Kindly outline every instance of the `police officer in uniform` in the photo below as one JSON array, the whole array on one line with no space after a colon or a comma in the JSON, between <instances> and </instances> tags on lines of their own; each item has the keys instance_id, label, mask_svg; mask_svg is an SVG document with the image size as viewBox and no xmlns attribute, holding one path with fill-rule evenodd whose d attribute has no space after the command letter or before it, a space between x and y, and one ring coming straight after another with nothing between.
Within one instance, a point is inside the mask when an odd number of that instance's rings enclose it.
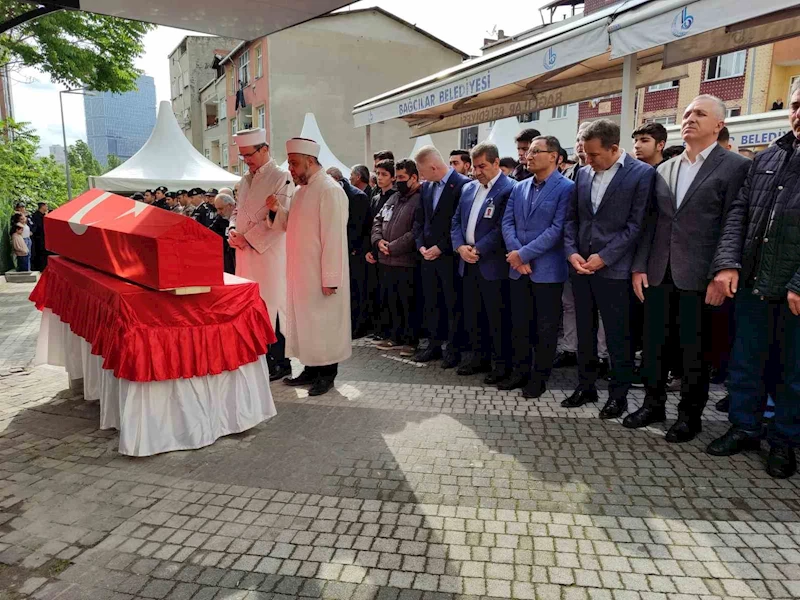
<instances>
[{"instance_id":1,"label":"police officer in uniform","mask_svg":"<svg viewBox=\"0 0 800 600\"><path fill-rule=\"evenodd\" d=\"M155 201L153 205L159 208L166 210L170 210L166 197L169 189L164 186L159 186L155 191Z\"/></svg>"},{"instance_id":2,"label":"police officer in uniform","mask_svg":"<svg viewBox=\"0 0 800 600\"><path fill-rule=\"evenodd\" d=\"M192 216L199 223L205 227L210 227L216 215L215 207L211 203L219 192L215 189L210 189L206 192L203 192L201 188L197 188L191 192L198 190L204 197L202 203L197 207Z\"/></svg>"}]
</instances>

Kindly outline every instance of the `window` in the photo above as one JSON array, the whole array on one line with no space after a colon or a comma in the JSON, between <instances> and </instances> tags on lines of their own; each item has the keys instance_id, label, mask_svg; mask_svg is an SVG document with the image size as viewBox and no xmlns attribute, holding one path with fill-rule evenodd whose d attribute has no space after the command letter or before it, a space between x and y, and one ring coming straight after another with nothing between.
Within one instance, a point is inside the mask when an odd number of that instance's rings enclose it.
<instances>
[{"instance_id":1,"label":"window","mask_svg":"<svg viewBox=\"0 0 800 600\"><path fill-rule=\"evenodd\" d=\"M265 124L265 107L263 105L257 108L257 114L258 128L266 129Z\"/></svg>"},{"instance_id":2,"label":"window","mask_svg":"<svg viewBox=\"0 0 800 600\"><path fill-rule=\"evenodd\" d=\"M261 43L255 48L256 72L255 78L259 78L263 76L262 55L262 47Z\"/></svg>"},{"instance_id":3,"label":"window","mask_svg":"<svg viewBox=\"0 0 800 600\"><path fill-rule=\"evenodd\" d=\"M674 81L669 81L653 85L648 86L647 92L652 92L664 90L671 89L679 87L679 80L672 80Z\"/></svg>"},{"instance_id":4,"label":"window","mask_svg":"<svg viewBox=\"0 0 800 600\"><path fill-rule=\"evenodd\" d=\"M225 142L222 145L222 165L227 166L229 161L228 158L228 146Z\"/></svg>"},{"instance_id":5,"label":"window","mask_svg":"<svg viewBox=\"0 0 800 600\"><path fill-rule=\"evenodd\" d=\"M744 75L745 70L746 54L746 50L742 50L736 52L710 58L707 62L705 80L713 80L740 76Z\"/></svg>"},{"instance_id":6,"label":"window","mask_svg":"<svg viewBox=\"0 0 800 600\"><path fill-rule=\"evenodd\" d=\"M237 132L237 121L236 119L232 119L231 124L231 135L235 135Z\"/></svg>"},{"instance_id":7,"label":"window","mask_svg":"<svg viewBox=\"0 0 800 600\"><path fill-rule=\"evenodd\" d=\"M672 116L667 116L657 117L646 119L646 123L656 123L664 125L672 125L676 123L676 118L673 114Z\"/></svg>"},{"instance_id":8,"label":"window","mask_svg":"<svg viewBox=\"0 0 800 600\"><path fill-rule=\"evenodd\" d=\"M735 107L737 108L726 108L726 118L741 116L741 108Z\"/></svg>"},{"instance_id":9,"label":"window","mask_svg":"<svg viewBox=\"0 0 800 600\"><path fill-rule=\"evenodd\" d=\"M478 141L479 130L477 126L472 126L474 127L462 128L460 134L460 148L468 150L477 145Z\"/></svg>"},{"instance_id":10,"label":"window","mask_svg":"<svg viewBox=\"0 0 800 600\"><path fill-rule=\"evenodd\" d=\"M247 50L239 57L239 79L240 83L247 84L249 81L249 50Z\"/></svg>"},{"instance_id":11,"label":"window","mask_svg":"<svg viewBox=\"0 0 800 600\"><path fill-rule=\"evenodd\" d=\"M552 119L562 119L567 117L567 113L568 105L563 105L561 106L557 106L552 109Z\"/></svg>"},{"instance_id":12,"label":"window","mask_svg":"<svg viewBox=\"0 0 800 600\"><path fill-rule=\"evenodd\" d=\"M224 98L219 101L219 108L218 113L219 119L225 119L227 116L227 100L228 99Z\"/></svg>"},{"instance_id":13,"label":"window","mask_svg":"<svg viewBox=\"0 0 800 600\"><path fill-rule=\"evenodd\" d=\"M540 119L540 111L535 111L533 112L527 113L517 116L517 120L521 123L534 122Z\"/></svg>"},{"instance_id":14,"label":"window","mask_svg":"<svg viewBox=\"0 0 800 600\"><path fill-rule=\"evenodd\" d=\"M204 148L204 154L205 158L210 160L210 149L206 148L205 150Z\"/></svg>"}]
</instances>

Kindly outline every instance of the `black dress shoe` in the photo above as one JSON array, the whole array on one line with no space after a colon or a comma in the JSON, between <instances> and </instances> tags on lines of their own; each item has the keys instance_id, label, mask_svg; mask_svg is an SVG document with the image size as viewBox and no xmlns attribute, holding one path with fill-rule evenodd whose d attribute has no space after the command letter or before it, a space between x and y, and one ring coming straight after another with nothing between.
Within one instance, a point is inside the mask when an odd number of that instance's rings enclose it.
<instances>
[{"instance_id":1,"label":"black dress shoe","mask_svg":"<svg viewBox=\"0 0 800 600\"><path fill-rule=\"evenodd\" d=\"M797 471L796 457L794 449L788 446L781 444L772 444L770 450L767 461L767 466L766 470L769 475L774 478L784 479L793 475Z\"/></svg>"},{"instance_id":2,"label":"black dress shoe","mask_svg":"<svg viewBox=\"0 0 800 600\"><path fill-rule=\"evenodd\" d=\"M699 420L695 421L679 417L675 424L667 432L665 439L668 443L683 443L693 440L702 430L702 426Z\"/></svg>"},{"instance_id":3,"label":"black dress shoe","mask_svg":"<svg viewBox=\"0 0 800 600\"><path fill-rule=\"evenodd\" d=\"M588 403L593 403L598 401L597 390L588 391L576 390L570 397L561 402L561 407L574 408L582 406Z\"/></svg>"},{"instance_id":4,"label":"black dress shoe","mask_svg":"<svg viewBox=\"0 0 800 600\"><path fill-rule=\"evenodd\" d=\"M663 406L656 406L646 404L633 413L627 415L623 421L623 426L630 429L638 429L658 422L662 422L666 420L665 409Z\"/></svg>"},{"instance_id":5,"label":"black dress shoe","mask_svg":"<svg viewBox=\"0 0 800 600\"><path fill-rule=\"evenodd\" d=\"M429 347L430 346L417 352L411 359L415 362L426 363L437 359L442 356L442 351L440 346Z\"/></svg>"},{"instance_id":6,"label":"black dress shoe","mask_svg":"<svg viewBox=\"0 0 800 600\"><path fill-rule=\"evenodd\" d=\"M748 450L757 451L760 449L760 439L756 434L750 433L732 425L724 435L712 441L708 446L706 450L707 453L714 456L732 456Z\"/></svg>"},{"instance_id":7,"label":"black dress shoe","mask_svg":"<svg viewBox=\"0 0 800 600\"><path fill-rule=\"evenodd\" d=\"M527 384L529 377L525 375L517 373L513 373L513 374L500 382L499 382L497 386L499 390L509 391L512 390L522 388Z\"/></svg>"},{"instance_id":8,"label":"black dress shoe","mask_svg":"<svg viewBox=\"0 0 800 600\"><path fill-rule=\"evenodd\" d=\"M622 416L627 410L628 404L626 399L622 399L610 398L601 410L598 416L602 419L614 419Z\"/></svg>"},{"instance_id":9,"label":"black dress shoe","mask_svg":"<svg viewBox=\"0 0 800 600\"><path fill-rule=\"evenodd\" d=\"M577 365L577 357L575 353L563 351L556 354L553 364L553 368L558 369L563 368L572 367Z\"/></svg>"},{"instance_id":10,"label":"black dress shoe","mask_svg":"<svg viewBox=\"0 0 800 600\"><path fill-rule=\"evenodd\" d=\"M716 403L715 406L716 410L724 413L728 413L730 408L730 395L728 394L723 398Z\"/></svg>"},{"instance_id":11,"label":"black dress shoe","mask_svg":"<svg viewBox=\"0 0 800 600\"><path fill-rule=\"evenodd\" d=\"M480 363L471 362L460 365L457 370L457 374L460 376L469 376L477 374L482 372L486 372L490 370L490 366L485 363Z\"/></svg>"},{"instance_id":12,"label":"black dress shoe","mask_svg":"<svg viewBox=\"0 0 800 600\"><path fill-rule=\"evenodd\" d=\"M545 382L537 379L532 379L522 390L522 397L530 399L536 399L542 396L542 394L547 390Z\"/></svg>"},{"instance_id":13,"label":"black dress shoe","mask_svg":"<svg viewBox=\"0 0 800 600\"><path fill-rule=\"evenodd\" d=\"M322 395L326 393L331 390L334 386L334 378L318 378L314 383L310 389L308 393L309 396L317 396Z\"/></svg>"},{"instance_id":14,"label":"black dress shoe","mask_svg":"<svg viewBox=\"0 0 800 600\"><path fill-rule=\"evenodd\" d=\"M292 378L288 377L282 381L287 385L294 387L298 386L314 384L317 380L317 376L311 372L306 369L304 369L299 376Z\"/></svg>"},{"instance_id":15,"label":"black dress shoe","mask_svg":"<svg viewBox=\"0 0 800 600\"><path fill-rule=\"evenodd\" d=\"M493 370L488 374L487 374L483 381L487 385L495 385L499 383L508 377L508 374L506 370Z\"/></svg>"},{"instance_id":16,"label":"black dress shoe","mask_svg":"<svg viewBox=\"0 0 800 600\"><path fill-rule=\"evenodd\" d=\"M285 377L291 376L292 370L290 366L284 367L277 367L272 370L270 374L270 381L276 381Z\"/></svg>"},{"instance_id":17,"label":"black dress shoe","mask_svg":"<svg viewBox=\"0 0 800 600\"><path fill-rule=\"evenodd\" d=\"M441 367L443 369L452 369L458 366L460 361L458 353L454 352L448 352L444 355Z\"/></svg>"}]
</instances>

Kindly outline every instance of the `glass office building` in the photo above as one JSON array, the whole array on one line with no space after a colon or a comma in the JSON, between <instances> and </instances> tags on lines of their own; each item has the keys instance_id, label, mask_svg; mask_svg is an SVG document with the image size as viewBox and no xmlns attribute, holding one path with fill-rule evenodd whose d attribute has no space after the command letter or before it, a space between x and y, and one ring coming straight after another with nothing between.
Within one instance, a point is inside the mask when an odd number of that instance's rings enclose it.
<instances>
[{"instance_id":1,"label":"glass office building","mask_svg":"<svg viewBox=\"0 0 800 600\"><path fill-rule=\"evenodd\" d=\"M84 104L87 138L88 144L94 156L105 167L109 155L115 155L123 161L135 154L148 139L156 123L156 99L154 78L144 75L137 80L137 90L120 94L105 92L90 96L84 96Z\"/></svg>"}]
</instances>

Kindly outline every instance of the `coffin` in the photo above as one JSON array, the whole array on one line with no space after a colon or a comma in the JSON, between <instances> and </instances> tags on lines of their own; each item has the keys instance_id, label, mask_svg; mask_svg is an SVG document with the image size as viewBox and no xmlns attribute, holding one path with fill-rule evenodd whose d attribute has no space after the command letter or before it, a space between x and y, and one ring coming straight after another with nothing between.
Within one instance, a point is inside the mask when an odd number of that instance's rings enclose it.
<instances>
[{"instance_id":1,"label":"coffin","mask_svg":"<svg viewBox=\"0 0 800 600\"><path fill-rule=\"evenodd\" d=\"M190 218L98 189L92 189L48 214L45 219L46 247L52 252L118 277L158 290L163 290L196 286L223 286L223 254L219 236Z\"/></svg>"}]
</instances>

